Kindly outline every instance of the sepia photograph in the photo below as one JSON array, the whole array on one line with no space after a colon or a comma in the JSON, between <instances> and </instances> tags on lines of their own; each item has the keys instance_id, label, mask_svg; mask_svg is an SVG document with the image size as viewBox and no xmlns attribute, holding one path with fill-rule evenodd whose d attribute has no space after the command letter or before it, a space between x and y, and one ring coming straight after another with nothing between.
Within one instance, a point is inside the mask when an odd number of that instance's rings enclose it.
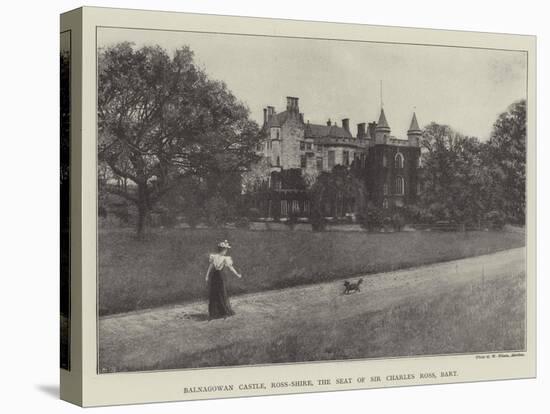
<instances>
[{"instance_id":1,"label":"sepia photograph","mask_svg":"<svg viewBox=\"0 0 550 414\"><path fill-rule=\"evenodd\" d=\"M527 52L522 50L323 38L111 27L96 27L97 152L97 374L320 362L526 351L526 208Z\"/></svg>"}]
</instances>

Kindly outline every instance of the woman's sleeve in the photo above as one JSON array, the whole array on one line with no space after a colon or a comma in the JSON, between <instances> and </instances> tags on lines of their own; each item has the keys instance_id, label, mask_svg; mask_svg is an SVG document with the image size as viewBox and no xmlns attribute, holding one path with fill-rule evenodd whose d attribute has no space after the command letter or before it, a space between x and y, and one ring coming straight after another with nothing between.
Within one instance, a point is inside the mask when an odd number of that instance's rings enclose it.
<instances>
[{"instance_id":1,"label":"woman's sleeve","mask_svg":"<svg viewBox=\"0 0 550 414\"><path fill-rule=\"evenodd\" d=\"M233 261L231 257L230 256L226 256L225 261L226 261L226 265L229 266L233 266Z\"/></svg>"},{"instance_id":2,"label":"woman's sleeve","mask_svg":"<svg viewBox=\"0 0 550 414\"><path fill-rule=\"evenodd\" d=\"M209 264L213 264L214 260L213 254L209 254Z\"/></svg>"}]
</instances>

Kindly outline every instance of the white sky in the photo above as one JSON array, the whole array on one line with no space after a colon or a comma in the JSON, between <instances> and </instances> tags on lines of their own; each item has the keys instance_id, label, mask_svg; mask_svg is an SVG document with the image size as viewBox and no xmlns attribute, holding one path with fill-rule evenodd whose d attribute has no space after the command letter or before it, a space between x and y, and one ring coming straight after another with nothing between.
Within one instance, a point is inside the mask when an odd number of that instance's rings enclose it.
<instances>
[{"instance_id":1,"label":"white sky","mask_svg":"<svg viewBox=\"0 0 550 414\"><path fill-rule=\"evenodd\" d=\"M133 41L137 46L158 44L170 51L187 44L195 53L195 59L213 78L224 80L232 92L250 108L252 118L261 123L265 106L273 105L279 113L286 109L286 96L300 97L299 105L305 119L315 123L324 123L329 117L340 125L342 118L348 117L354 134L358 122L378 121L380 107L380 83L382 79L384 108L393 135L404 139L414 109L421 127L432 121L448 124L457 130L484 140L488 138L494 121L511 103L526 96L526 53L495 50L306 39L159 31L128 29L100 28L98 32L98 46L103 47L122 41Z\"/></svg>"}]
</instances>

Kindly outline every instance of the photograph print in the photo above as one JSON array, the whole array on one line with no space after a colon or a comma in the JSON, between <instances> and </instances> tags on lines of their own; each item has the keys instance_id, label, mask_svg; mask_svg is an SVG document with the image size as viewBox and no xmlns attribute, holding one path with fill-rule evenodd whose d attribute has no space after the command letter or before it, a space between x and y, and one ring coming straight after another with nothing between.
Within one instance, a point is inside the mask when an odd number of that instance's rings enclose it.
<instances>
[{"instance_id":1,"label":"photograph print","mask_svg":"<svg viewBox=\"0 0 550 414\"><path fill-rule=\"evenodd\" d=\"M98 373L109 373L394 358L524 351L526 347L526 143L527 51L450 46L106 27L97 27L97 89Z\"/></svg>"}]
</instances>

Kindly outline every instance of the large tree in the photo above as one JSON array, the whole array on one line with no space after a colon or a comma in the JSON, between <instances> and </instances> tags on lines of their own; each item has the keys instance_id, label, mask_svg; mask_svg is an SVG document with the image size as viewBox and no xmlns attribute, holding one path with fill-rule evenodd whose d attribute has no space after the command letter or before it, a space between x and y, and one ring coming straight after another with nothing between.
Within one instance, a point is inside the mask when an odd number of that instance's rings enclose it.
<instances>
[{"instance_id":1,"label":"large tree","mask_svg":"<svg viewBox=\"0 0 550 414\"><path fill-rule=\"evenodd\" d=\"M481 218L485 210L485 190L487 186L487 176L486 169L483 165L482 145L477 138L465 136L455 131L449 126L432 123L424 128L421 144L423 149L423 170L422 174L423 190L420 199L421 205L437 218L455 220L459 222L477 221Z\"/></svg>"},{"instance_id":2,"label":"large tree","mask_svg":"<svg viewBox=\"0 0 550 414\"><path fill-rule=\"evenodd\" d=\"M133 203L137 210L137 234L142 235L148 214L156 203L177 185L178 181L189 176L204 177L222 176L231 173L235 173L249 166L255 158L254 150L259 138L257 124L249 119L249 109L235 98L223 82L210 79L203 70L194 63L193 52L187 47L181 47L171 54L159 46L145 46L137 49L133 44L124 42L99 51L98 83L98 99L99 161L107 166L114 176L133 183L128 190L111 185L106 188Z\"/></svg>"},{"instance_id":3,"label":"large tree","mask_svg":"<svg viewBox=\"0 0 550 414\"><path fill-rule=\"evenodd\" d=\"M495 210L501 210L509 221L520 223L525 223L526 177L526 103L524 99L512 104L505 113L500 114L493 126L493 130L486 149L486 162L490 169L493 181L499 184L493 187L490 200L491 208Z\"/></svg>"}]
</instances>

